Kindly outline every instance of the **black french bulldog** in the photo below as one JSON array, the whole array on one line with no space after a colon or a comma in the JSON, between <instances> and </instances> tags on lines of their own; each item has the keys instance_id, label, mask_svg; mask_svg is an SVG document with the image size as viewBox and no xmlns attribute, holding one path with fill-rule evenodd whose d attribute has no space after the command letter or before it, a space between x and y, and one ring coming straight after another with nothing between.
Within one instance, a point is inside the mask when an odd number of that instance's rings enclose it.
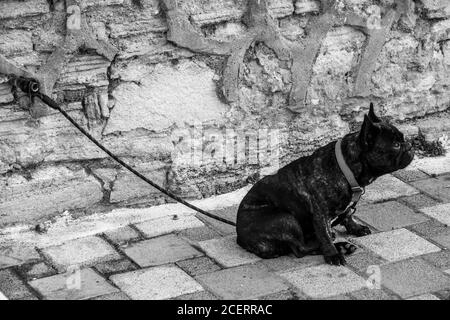
<instances>
[{"instance_id":1,"label":"black french bulldog","mask_svg":"<svg viewBox=\"0 0 450 320\"><path fill-rule=\"evenodd\" d=\"M335 153L336 140L315 151L312 155L300 158L280 169L276 174L264 177L254 185L241 202L237 215L237 244L262 258L272 258L291 253L298 257L313 254L323 253L326 263L334 265L345 265L344 255L355 251L356 247L346 242L334 243L330 223L351 201L352 193L349 183L339 167ZM375 114L371 103L369 113L365 117L360 132L350 133L343 137L341 149L344 159L360 186L365 187L378 177L406 167L412 160L414 156L411 144L405 142L404 136L396 127L379 119ZM340 222L350 235L361 236L371 233L368 227L356 223L348 213Z\"/></svg>"}]
</instances>

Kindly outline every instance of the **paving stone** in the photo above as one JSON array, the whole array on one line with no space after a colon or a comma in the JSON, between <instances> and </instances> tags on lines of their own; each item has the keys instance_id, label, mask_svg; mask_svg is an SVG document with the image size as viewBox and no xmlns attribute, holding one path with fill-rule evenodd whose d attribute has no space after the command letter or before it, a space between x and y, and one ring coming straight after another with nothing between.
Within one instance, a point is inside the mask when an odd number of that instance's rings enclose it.
<instances>
[{"instance_id":1,"label":"paving stone","mask_svg":"<svg viewBox=\"0 0 450 320\"><path fill-rule=\"evenodd\" d=\"M21 274L22 276L28 280L29 280L46 277L56 274L56 270L55 270L47 265L43 262L39 262L41 263L33 264L26 264L19 267L18 270Z\"/></svg>"},{"instance_id":2,"label":"paving stone","mask_svg":"<svg viewBox=\"0 0 450 320\"><path fill-rule=\"evenodd\" d=\"M32 295L31 291L27 287L19 277L10 269L0 270L0 291L9 299L14 300L22 298L28 296Z\"/></svg>"},{"instance_id":3,"label":"paving stone","mask_svg":"<svg viewBox=\"0 0 450 320\"><path fill-rule=\"evenodd\" d=\"M255 299L259 297L289 289L289 288L281 278L267 271L267 269L261 266L251 265L246 265L197 276L196 279L203 285L217 296L223 299Z\"/></svg>"},{"instance_id":4,"label":"paving stone","mask_svg":"<svg viewBox=\"0 0 450 320\"><path fill-rule=\"evenodd\" d=\"M412 196L406 197L399 199L400 201L404 203L408 206L413 208L417 210L427 207L429 207L434 206L440 204L437 201L423 194L417 194Z\"/></svg>"},{"instance_id":5,"label":"paving stone","mask_svg":"<svg viewBox=\"0 0 450 320\"><path fill-rule=\"evenodd\" d=\"M88 268L62 274L55 275L50 277L34 280L29 282L30 285L47 299L50 300L82 300L117 292L118 292L118 289L112 286L92 269Z\"/></svg>"},{"instance_id":6,"label":"paving stone","mask_svg":"<svg viewBox=\"0 0 450 320\"><path fill-rule=\"evenodd\" d=\"M216 298L212 293L205 291L201 291L197 292L180 296L179 296L173 299L175 300L217 300L217 296Z\"/></svg>"},{"instance_id":7,"label":"paving stone","mask_svg":"<svg viewBox=\"0 0 450 320\"><path fill-rule=\"evenodd\" d=\"M368 271L370 266L378 266L385 262L384 260L378 257L372 253L367 251L363 251L358 253L347 256L346 255L346 260L348 265L354 268L359 272L365 275Z\"/></svg>"},{"instance_id":8,"label":"paving stone","mask_svg":"<svg viewBox=\"0 0 450 320\"><path fill-rule=\"evenodd\" d=\"M191 246L185 241L174 235L167 235L143 241L134 244L124 250L125 254L141 267L155 266L201 256L202 254Z\"/></svg>"},{"instance_id":9,"label":"paving stone","mask_svg":"<svg viewBox=\"0 0 450 320\"><path fill-rule=\"evenodd\" d=\"M201 221L194 216L187 216L184 215L180 216L170 216L164 217L154 220L147 221L142 223L137 224L134 226L146 236L144 237L150 238L162 235L167 234L185 229L192 228L203 227L204 225Z\"/></svg>"},{"instance_id":10,"label":"paving stone","mask_svg":"<svg viewBox=\"0 0 450 320\"><path fill-rule=\"evenodd\" d=\"M423 260L416 258L415 259L405 260L392 263L381 266L382 285L399 295L403 298L407 298L431 292L438 291L450 288L450 277L446 276L443 272L430 265Z\"/></svg>"},{"instance_id":11,"label":"paving stone","mask_svg":"<svg viewBox=\"0 0 450 320\"><path fill-rule=\"evenodd\" d=\"M15 243L5 243L0 245L0 269L4 269L9 267L23 264L31 262L35 262L41 260L40 256L33 246L27 244Z\"/></svg>"},{"instance_id":12,"label":"paving stone","mask_svg":"<svg viewBox=\"0 0 450 320\"><path fill-rule=\"evenodd\" d=\"M425 294L409 298L406 300L440 300L439 298L432 294L428 293L426 294Z\"/></svg>"},{"instance_id":13,"label":"paving stone","mask_svg":"<svg viewBox=\"0 0 450 320\"><path fill-rule=\"evenodd\" d=\"M442 300L450 300L450 290L442 290L440 291L432 293Z\"/></svg>"},{"instance_id":14,"label":"paving stone","mask_svg":"<svg viewBox=\"0 0 450 320\"><path fill-rule=\"evenodd\" d=\"M450 251L448 250L444 250L446 251L442 251L425 255L422 256L422 258L432 265L436 266L437 268L444 269L449 269L450 267Z\"/></svg>"},{"instance_id":15,"label":"paving stone","mask_svg":"<svg viewBox=\"0 0 450 320\"><path fill-rule=\"evenodd\" d=\"M202 286L177 266L160 266L147 269L134 271L128 273L118 274L109 278L114 283L133 300L155 300L168 299L187 294L197 292L203 290Z\"/></svg>"},{"instance_id":16,"label":"paving stone","mask_svg":"<svg viewBox=\"0 0 450 320\"><path fill-rule=\"evenodd\" d=\"M395 261L429 253L440 251L440 248L415 234L405 229L398 229L390 231L383 232L353 239L354 242L368 249L388 261Z\"/></svg>"},{"instance_id":17,"label":"paving stone","mask_svg":"<svg viewBox=\"0 0 450 320\"><path fill-rule=\"evenodd\" d=\"M441 246L447 249L450 249L450 231L448 227L447 226L446 230L431 237L431 241L432 240Z\"/></svg>"},{"instance_id":18,"label":"paving stone","mask_svg":"<svg viewBox=\"0 0 450 320\"><path fill-rule=\"evenodd\" d=\"M130 299L125 293L121 292L116 292L118 293L114 293L101 296L93 298L93 299L90 300L112 300L116 301L121 300L130 300Z\"/></svg>"},{"instance_id":19,"label":"paving stone","mask_svg":"<svg viewBox=\"0 0 450 320\"><path fill-rule=\"evenodd\" d=\"M215 230L222 235L228 235L235 234L236 230L234 226L229 225L206 216L201 215L197 217ZM219 216L233 222L236 222L236 217L238 209L238 205L227 207L220 209L214 210L210 210L210 212L217 216Z\"/></svg>"},{"instance_id":20,"label":"paving stone","mask_svg":"<svg viewBox=\"0 0 450 320\"><path fill-rule=\"evenodd\" d=\"M292 269L296 269L305 268L325 263L324 259L322 255L309 255L301 258L297 258L292 255L282 256L277 258L269 259L264 259L260 261L270 269L274 271L283 271Z\"/></svg>"},{"instance_id":21,"label":"paving stone","mask_svg":"<svg viewBox=\"0 0 450 320\"><path fill-rule=\"evenodd\" d=\"M204 252L210 257L217 261L221 265L225 267L230 267L256 262L262 259L253 254L245 250L239 246L236 242L236 236L228 236L226 237L199 242L199 245Z\"/></svg>"},{"instance_id":22,"label":"paving stone","mask_svg":"<svg viewBox=\"0 0 450 320\"><path fill-rule=\"evenodd\" d=\"M427 217L421 214L416 213L411 209L404 205L396 201L391 201L382 203L364 206L360 207L355 214L358 219L381 231L387 231L427 221Z\"/></svg>"},{"instance_id":23,"label":"paving stone","mask_svg":"<svg viewBox=\"0 0 450 320\"><path fill-rule=\"evenodd\" d=\"M398 300L400 299L396 296L383 290L379 289L370 289L366 288L359 291L354 292L350 294L354 299L359 300Z\"/></svg>"},{"instance_id":24,"label":"paving stone","mask_svg":"<svg viewBox=\"0 0 450 320\"><path fill-rule=\"evenodd\" d=\"M421 212L433 218L446 225L446 226L450 226L450 203L446 204L443 204L431 207L429 207L421 209ZM450 196L450 188L448 191Z\"/></svg>"},{"instance_id":25,"label":"paving stone","mask_svg":"<svg viewBox=\"0 0 450 320\"><path fill-rule=\"evenodd\" d=\"M285 290L285 291L278 292L264 296L257 298L260 300L302 300L305 298L302 296L298 296L293 292L289 290Z\"/></svg>"},{"instance_id":26,"label":"paving stone","mask_svg":"<svg viewBox=\"0 0 450 320\"><path fill-rule=\"evenodd\" d=\"M209 227L208 226L204 226L204 227L195 228L191 228L183 230L178 233L177 234L182 237L184 237L192 241L198 241L196 242L204 241L220 237L220 234Z\"/></svg>"},{"instance_id":27,"label":"paving stone","mask_svg":"<svg viewBox=\"0 0 450 320\"><path fill-rule=\"evenodd\" d=\"M191 276L217 271L221 269L216 263L209 258L207 257L198 257L200 258L196 258L177 262L176 264Z\"/></svg>"},{"instance_id":28,"label":"paving stone","mask_svg":"<svg viewBox=\"0 0 450 320\"><path fill-rule=\"evenodd\" d=\"M333 266L325 264L302 269L284 272L280 274L280 275L294 285L297 290L312 298L323 298L346 294L366 287L366 281L352 271L345 267L341 266Z\"/></svg>"},{"instance_id":29,"label":"paving stone","mask_svg":"<svg viewBox=\"0 0 450 320\"><path fill-rule=\"evenodd\" d=\"M418 169L423 171L430 175L438 175L450 172L450 156L442 156L440 157L430 157L419 159L414 161L412 166L414 169Z\"/></svg>"},{"instance_id":30,"label":"paving stone","mask_svg":"<svg viewBox=\"0 0 450 320\"><path fill-rule=\"evenodd\" d=\"M348 300L352 300L352 298L350 296L346 295L338 295L334 296L328 297L317 299L313 299L316 300L335 300L339 301Z\"/></svg>"},{"instance_id":31,"label":"paving stone","mask_svg":"<svg viewBox=\"0 0 450 320\"><path fill-rule=\"evenodd\" d=\"M140 237L139 233L135 230L129 226L127 226L116 230L105 232L105 235L110 241L120 245L133 241L138 240Z\"/></svg>"},{"instance_id":32,"label":"paving stone","mask_svg":"<svg viewBox=\"0 0 450 320\"><path fill-rule=\"evenodd\" d=\"M429 178L429 175L419 170L399 170L395 172L392 175L398 178L403 181L408 182L415 181L420 179Z\"/></svg>"},{"instance_id":33,"label":"paving stone","mask_svg":"<svg viewBox=\"0 0 450 320\"><path fill-rule=\"evenodd\" d=\"M8 299L1 291L0 294L0 301L8 300Z\"/></svg>"},{"instance_id":34,"label":"paving stone","mask_svg":"<svg viewBox=\"0 0 450 320\"><path fill-rule=\"evenodd\" d=\"M99 264L95 265L95 267L100 273L105 275L109 275L121 272L130 271L136 270L136 266L130 261L127 259L121 259L119 260L115 260L103 262Z\"/></svg>"},{"instance_id":35,"label":"paving stone","mask_svg":"<svg viewBox=\"0 0 450 320\"><path fill-rule=\"evenodd\" d=\"M386 175L379 178L373 183L366 187L366 193L362 197L363 202L378 202L392 199L404 196L409 196L418 193L418 190L412 187L391 175Z\"/></svg>"},{"instance_id":36,"label":"paving stone","mask_svg":"<svg viewBox=\"0 0 450 320\"><path fill-rule=\"evenodd\" d=\"M418 233L428 238L431 238L438 235L443 233L444 232L449 231L449 227L435 220L431 220L426 222L414 225L408 227L406 228L416 233Z\"/></svg>"},{"instance_id":37,"label":"paving stone","mask_svg":"<svg viewBox=\"0 0 450 320\"><path fill-rule=\"evenodd\" d=\"M35 300L39 300L36 296L32 295L27 295L29 296L22 297L16 300L23 301L28 301Z\"/></svg>"},{"instance_id":38,"label":"paving stone","mask_svg":"<svg viewBox=\"0 0 450 320\"><path fill-rule=\"evenodd\" d=\"M60 271L66 271L68 267L75 266L81 267L84 266L90 266L96 263L109 260L120 259L120 255L105 241L98 237L93 236L70 241L58 246L49 247L42 250L42 251L53 263L56 268Z\"/></svg>"},{"instance_id":39,"label":"paving stone","mask_svg":"<svg viewBox=\"0 0 450 320\"><path fill-rule=\"evenodd\" d=\"M432 178L418 181L410 183L418 189L432 196L445 202L450 202L450 180L449 176L444 176L437 178Z\"/></svg>"}]
</instances>

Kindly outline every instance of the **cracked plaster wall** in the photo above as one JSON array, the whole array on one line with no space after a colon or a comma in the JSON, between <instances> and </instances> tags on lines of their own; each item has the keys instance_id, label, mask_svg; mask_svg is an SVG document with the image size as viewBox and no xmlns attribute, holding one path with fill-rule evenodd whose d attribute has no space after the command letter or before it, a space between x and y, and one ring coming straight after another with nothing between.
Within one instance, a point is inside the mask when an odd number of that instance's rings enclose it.
<instances>
[{"instance_id":1,"label":"cracked plaster wall","mask_svg":"<svg viewBox=\"0 0 450 320\"><path fill-rule=\"evenodd\" d=\"M371 100L377 104L379 113L396 121L410 134L421 128L431 140L450 133L448 109L450 105L450 2L446 0L326 0L316 1L294 0L78 0L2 0L0 4L0 54L21 68L33 74L44 83L44 90L64 106L74 118L110 149L167 188L187 198L199 198L230 191L256 180L273 163L261 161L267 156L280 157L283 164L345 134L356 127ZM0 75L0 224L33 223L50 218L67 210L80 214L122 206L135 206L164 203L168 200L117 166L58 114L36 101L12 92L5 78ZM254 131L263 128L278 129L277 140L262 130L257 138ZM260 146L268 146L269 152L262 155ZM378 18L375 5L382 9Z\"/></svg>"}]
</instances>

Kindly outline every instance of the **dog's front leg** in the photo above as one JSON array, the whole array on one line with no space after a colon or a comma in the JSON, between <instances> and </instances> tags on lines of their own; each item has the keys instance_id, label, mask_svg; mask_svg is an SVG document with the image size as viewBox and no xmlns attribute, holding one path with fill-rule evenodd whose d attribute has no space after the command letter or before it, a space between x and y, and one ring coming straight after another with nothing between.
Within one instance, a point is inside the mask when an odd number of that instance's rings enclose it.
<instances>
[{"instance_id":1,"label":"dog's front leg","mask_svg":"<svg viewBox=\"0 0 450 320\"><path fill-rule=\"evenodd\" d=\"M346 263L345 259L341 253L337 249L333 242L333 238L329 221L327 214L322 211L317 211L317 210L313 212L313 219L314 229L318 240L320 244L321 250L324 256L325 261L329 264L336 265L345 265Z\"/></svg>"}]
</instances>

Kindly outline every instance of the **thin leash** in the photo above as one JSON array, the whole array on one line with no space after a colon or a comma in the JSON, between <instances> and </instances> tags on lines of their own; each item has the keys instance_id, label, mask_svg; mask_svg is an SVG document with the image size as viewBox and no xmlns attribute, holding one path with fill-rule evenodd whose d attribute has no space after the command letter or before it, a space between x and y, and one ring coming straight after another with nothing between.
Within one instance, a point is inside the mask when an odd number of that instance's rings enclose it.
<instances>
[{"instance_id":1,"label":"thin leash","mask_svg":"<svg viewBox=\"0 0 450 320\"><path fill-rule=\"evenodd\" d=\"M61 106L48 96L40 92L40 87L38 82L32 79L21 77L13 77L12 80L13 85L21 89L25 93L26 93L31 97L38 97L43 102L51 108L58 111L70 122L85 136L115 161L139 178L147 183L167 196L191 209L192 209L208 217L233 226L237 225L233 222L210 213L188 202L152 181L123 161L112 152L104 146L95 138L75 121Z\"/></svg>"}]
</instances>

